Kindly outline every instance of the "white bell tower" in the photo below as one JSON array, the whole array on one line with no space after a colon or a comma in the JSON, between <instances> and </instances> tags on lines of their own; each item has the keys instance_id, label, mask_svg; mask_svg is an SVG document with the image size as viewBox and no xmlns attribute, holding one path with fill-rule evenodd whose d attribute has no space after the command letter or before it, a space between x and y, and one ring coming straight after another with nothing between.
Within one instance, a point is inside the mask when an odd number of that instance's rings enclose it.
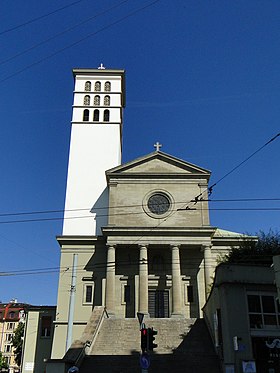
<instances>
[{"instance_id":1,"label":"white bell tower","mask_svg":"<svg viewBox=\"0 0 280 373\"><path fill-rule=\"evenodd\" d=\"M123 110L125 106L125 70L105 69L102 64L98 69L73 69L75 82L71 137L68 170L63 231L63 235L84 235L91 236L101 234L101 227L107 225L108 203L108 194L105 171L121 164L122 142Z\"/></svg>"}]
</instances>

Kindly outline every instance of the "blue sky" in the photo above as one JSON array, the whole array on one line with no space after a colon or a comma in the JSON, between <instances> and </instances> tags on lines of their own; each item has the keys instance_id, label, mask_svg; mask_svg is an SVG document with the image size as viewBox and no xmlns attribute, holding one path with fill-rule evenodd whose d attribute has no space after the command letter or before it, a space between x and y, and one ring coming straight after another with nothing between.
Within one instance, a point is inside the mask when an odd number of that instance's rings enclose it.
<instances>
[{"instance_id":1,"label":"blue sky","mask_svg":"<svg viewBox=\"0 0 280 373\"><path fill-rule=\"evenodd\" d=\"M71 68L82 67L97 68L101 62L108 68L125 68L127 103L124 115L123 163L153 151L155 141L161 141L163 151L212 171L211 183L215 182L258 149L279 132L280 103L280 48L280 2L276 0L221 1L197 0L152 1L82 0L70 6L75 0L39 1L5 1L1 2L0 23L1 54L0 58L1 126L0 148L1 170L0 194L1 198L0 214L64 209L64 203L69 145L73 82ZM7 301L13 298L33 304L56 304L58 273L15 275L17 271L59 267L60 251L55 238L62 230L61 214L50 213L41 215L0 216L0 243L1 251L0 272L14 272L13 276L0 276L0 301ZM216 186L212 198L219 199L278 198L280 182L279 167L280 136ZM212 210L210 224L229 230L254 234L260 230L278 229L280 211ZM210 208L279 208L280 203L276 201L254 202L212 202ZM59 218L51 221L19 222L13 221L40 218ZM5 31L52 12L53 14L10 31Z\"/></svg>"}]
</instances>

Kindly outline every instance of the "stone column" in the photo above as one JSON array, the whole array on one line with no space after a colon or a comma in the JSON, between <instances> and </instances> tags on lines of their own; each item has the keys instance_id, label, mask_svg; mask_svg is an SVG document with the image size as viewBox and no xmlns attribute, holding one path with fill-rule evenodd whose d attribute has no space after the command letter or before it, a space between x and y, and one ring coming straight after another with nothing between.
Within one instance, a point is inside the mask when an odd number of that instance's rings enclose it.
<instances>
[{"instance_id":1,"label":"stone column","mask_svg":"<svg viewBox=\"0 0 280 373\"><path fill-rule=\"evenodd\" d=\"M204 270L205 288L205 292L206 300L210 290L210 286L213 280L211 278L213 274L212 269L211 260L212 262L211 245L202 245L202 249L204 254Z\"/></svg>"},{"instance_id":2,"label":"stone column","mask_svg":"<svg viewBox=\"0 0 280 373\"><path fill-rule=\"evenodd\" d=\"M171 316L174 317L178 317L182 316L182 296L181 279L180 260L179 245L171 245L172 259L172 312Z\"/></svg>"},{"instance_id":3,"label":"stone column","mask_svg":"<svg viewBox=\"0 0 280 373\"><path fill-rule=\"evenodd\" d=\"M139 245L140 252L139 253L139 306L138 308L140 313L148 314L148 257L147 246Z\"/></svg>"},{"instance_id":4,"label":"stone column","mask_svg":"<svg viewBox=\"0 0 280 373\"><path fill-rule=\"evenodd\" d=\"M106 308L109 315L114 315L115 305L115 246L108 246L107 249L107 265L106 282L105 303Z\"/></svg>"}]
</instances>

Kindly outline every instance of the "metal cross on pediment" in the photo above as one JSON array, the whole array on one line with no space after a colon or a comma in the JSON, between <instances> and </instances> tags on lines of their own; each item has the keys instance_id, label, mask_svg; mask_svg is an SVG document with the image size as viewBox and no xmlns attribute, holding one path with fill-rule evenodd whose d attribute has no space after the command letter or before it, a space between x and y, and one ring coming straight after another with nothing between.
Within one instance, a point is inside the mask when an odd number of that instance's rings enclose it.
<instances>
[{"instance_id":1,"label":"metal cross on pediment","mask_svg":"<svg viewBox=\"0 0 280 373\"><path fill-rule=\"evenodd\" d=\"M157 152L158 151L159 151L162 146L162 144L161 144L157 141L154 145L154 146Z\"/></svg>"}]
</instances>

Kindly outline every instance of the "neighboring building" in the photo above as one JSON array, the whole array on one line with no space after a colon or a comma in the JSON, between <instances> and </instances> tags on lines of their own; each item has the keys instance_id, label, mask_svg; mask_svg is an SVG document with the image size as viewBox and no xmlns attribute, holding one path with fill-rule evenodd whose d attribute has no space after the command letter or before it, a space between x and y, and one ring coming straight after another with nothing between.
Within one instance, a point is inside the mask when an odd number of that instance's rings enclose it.
<instances>
[{"instance_id":1,"label":"neighboring building","mask_svg":"<svg viewBox=\"0 0 280 373\"><path fill-rule=\"evenodd\" d=\"M51 349L53 338L54 327L53 322L55 318L56 306L29 306L28 313L26 319L24 344L23 349L22 373L39 372L45 373L46 361L51 355Z\"/></svg>"},{"instance_id":2,"label":"neighboring building","mask_svg":"<svg viewBox=\"0 0 280 373\"><path fill-rule=\"evenodd\" d=\"M1 351L9 366L9 373L19 372L20 367L16 364L15 360L15 356L14 349L12 343L12 339L19 322L24 322L28 305L23 303L18 303L17 300L12 300L8 303L0 303L0 351Z\"/></svg>"},{"instance_id":3,"label":"neighboring building","mask_svg":"<svg viewBox=\"0 0 280 373\"><path fill-rule=\"evenodd\" d=\"M110 318L136 318L137 311L154 318L172 318L185 319L202 317L201 308L205 303L211 284L218 257L228 252L232 246L238 246L245 236L213 227L210 223L208 205L208 183L211 173L205 169L161 152L159 143L155 145L156 151L125 164L121 164L123 118L122 113L125 101L124 70L109 70L103 69L74 69L75 84L74 99L63 234L57 238L61 248L61 264L52 359L61 359L73 341L80 338L94 309L104 305Z\"/></svg>"},{"instance_id":4,"label":"neighboring building","mask_svg":"<svg viewBox=\"0 0 280 373\"><path fill-rule=\"evenodd\" d=\"M243 264L230 264L224 263L217 266L214 282L211 293L203 310L205 319L211 332L225 372L244 373L242 372L276 373L280 372L280 319L279 304L277 300L277 293L273 268L271 266Z\"/></svg>"},{"instance_id":5,"label":"neighboring building","mask_svg":"<svg viewBox=\"0 0 280 373\"><path fill-rule=\"evenodd\" d=\"M273 257L273 265L275 276L275 281L277 289L278 299L279 304L280 302L280 255L277 255Z\"/></svg>"}]
</instances>

